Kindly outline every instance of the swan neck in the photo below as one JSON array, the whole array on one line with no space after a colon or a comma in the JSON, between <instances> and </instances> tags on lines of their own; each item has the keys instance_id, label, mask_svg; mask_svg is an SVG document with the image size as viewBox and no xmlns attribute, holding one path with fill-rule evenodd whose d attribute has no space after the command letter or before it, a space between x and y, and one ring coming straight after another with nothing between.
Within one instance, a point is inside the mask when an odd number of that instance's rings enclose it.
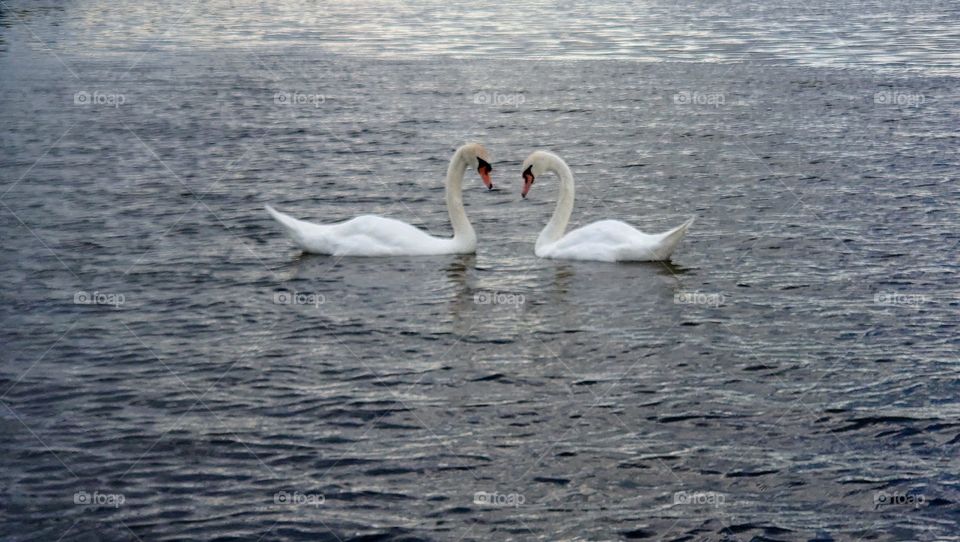
<instances>
[{"instance_id":1,"label":"swan neck","mask_svg":"<svg viewBox=\"0 0 960 542\"><path fill-rule=\"evenodd\" d=\"M446 180L445 195L446 203L454 235L455 242L461 242L467 244L476 242L476 236L473 228L465 212L462 195L462 185L467 166L459 150L451 159L448 169Z\"/></svg>"},{"instance_id":2,"label":"swan neck","mask_svg":"<svg viewBox=\"0 0 960 542\"><path fill-rule=\"evenodd\" d=\"M574 205L575 194L573 173L562 159L553 158L547 167L547 171L552 171L558 175L560 181L559 194L555 210L550 220L539 235L536 245L538 247L555 242L563 236L571 216Z\"/></svg>"}]
</instances>

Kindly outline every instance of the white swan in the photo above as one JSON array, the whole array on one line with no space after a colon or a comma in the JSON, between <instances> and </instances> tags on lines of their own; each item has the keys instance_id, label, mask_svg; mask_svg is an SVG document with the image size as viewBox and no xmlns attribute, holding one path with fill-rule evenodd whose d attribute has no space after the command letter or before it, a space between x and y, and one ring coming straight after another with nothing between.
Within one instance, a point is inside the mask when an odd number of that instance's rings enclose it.
<instances>
[{"instance_id":1,"label":"white swan","mask_svg":"<svg viewBox=\"0 0 960 542\"><path fill-rule=\"evenodd\" d=\"M277 211L267 204L266 210L280 223L296 245L306 252L321 254L349 256L384 256L462 254L475 252L477 243L476 234L466 215L462 198L462 183L467 167L476 168L488 190L494 187L489 175L492 170L486 149L478 143L469 143L457 149L450 161L447 173L445 191L446 203L454 234L452 238L440 238L432 236L411 225L398 220L371 215L363 215L338 224L322 225L299 220Z\"/></svg>"},{"instance_id":2,"label":"white swan","mask_svg":"<svg viewBox=\"0 0 960 542\"><path fill-rule=\"evenodd\" d=\"M544 151L535 151L522 163L524 184L521 195L525 198L536 178L547 172L555 172L560 180L559 198L553 216L538 236L535 247L535 255L544 258L602 261L608 262L625 261L653 261L668 260L694 220L690 219L680 226L661 234L646 234L623 222L614 220L602 220L574 230L564 235L574 204L574 182L573 175L567 164L557 155Z\"/></svg>"}]
</instances>

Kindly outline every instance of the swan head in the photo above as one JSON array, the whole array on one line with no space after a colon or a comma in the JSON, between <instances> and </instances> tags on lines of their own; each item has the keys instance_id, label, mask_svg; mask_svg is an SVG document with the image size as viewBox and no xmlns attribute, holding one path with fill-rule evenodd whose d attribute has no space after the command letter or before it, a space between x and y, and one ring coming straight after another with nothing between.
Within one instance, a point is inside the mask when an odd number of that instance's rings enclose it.
<instances>
[{"instance_id":1,"label":"swan head","mask_svg":"<svg viewBox=\"0 0 960 542\"><path fill-rule=\"evenodd\" d=\"M521 196L526 199L527 194L534 183L536 178L541 176L551 169L551 164L557 157L553 154L546 151L535 151L526 158L521 166L522 170L523 186Z\"/></svg>"},{"instance_id":2,"label":"swan head","mask_svg":"<svg viewBox=\"0 0 960 542\"><path fill-rule=\"evenodd\" d=\"M491 177L492 168L490 155L484 146L478 143L468 143L460 148L459 151L462 159L468 168L476 169L484 184L491 191L494 187Z\"/></svg>"}]
</instances>

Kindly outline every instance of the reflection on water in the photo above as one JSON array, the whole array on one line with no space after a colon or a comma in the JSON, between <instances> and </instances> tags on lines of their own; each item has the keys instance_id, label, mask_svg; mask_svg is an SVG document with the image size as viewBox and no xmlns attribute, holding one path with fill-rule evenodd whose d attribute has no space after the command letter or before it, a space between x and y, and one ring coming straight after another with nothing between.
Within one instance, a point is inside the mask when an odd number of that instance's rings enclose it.
<instances>
[{"instance_id":1,"label":"reflection on water","mask_svg":"<svg viewBox=\"0 0 960 542\"><path fill-rule=\"evenodd\" d=\"M573 266L567 263L561 261L556 264L553 283L553 290L559 294L565 294L573 281L575 274ZM555 300L559 303L562 299L562 295L560 299Z\"/></svg>"},{"instance_id":2,"label":"reflection on water","mask_svg":"<svg viewBox=\"0 0 960 542\"><path fill-rule=\"evenodd\" d=\"M474 294L468 285L468 278L475 267L476 261L476 254L452 256L453 260L447 266L445 271L448 282L448 286L452 291L450 298L450 306L449 317L454 322L459 322L463 320L463 315L468 308L476 305Z\"/></svg>"},{"instance_id":3,"label":"reflection on water","mask_svg":"<svg viewBox=\"0 0 960 542\"><path fill-rule=\"evenodd\" d=\"M694 272L694 268L687 267L671 261L665 262L632 262L627 265L634 265L646 267L653 267L658 270L660 275L665 276L678 278L685 273Z\"/></svg>"}]
</instances>

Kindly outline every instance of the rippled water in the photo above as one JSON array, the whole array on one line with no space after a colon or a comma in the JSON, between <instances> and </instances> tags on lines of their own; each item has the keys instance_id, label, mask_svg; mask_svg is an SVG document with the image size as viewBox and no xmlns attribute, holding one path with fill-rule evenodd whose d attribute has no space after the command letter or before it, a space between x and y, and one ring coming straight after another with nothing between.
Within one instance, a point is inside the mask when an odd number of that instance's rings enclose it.
<instances>
[{"instance_id":1,"label":"rippled water","mask_svg":"<svg viewBox=\"0 0 960 542\"><path fill-rule=\"evenodd\" d=\"M480 7L460 2L284 4L210 2L194 4L0 2L0 199L3 363L0 367L0 538L12 540L616 540L956 540L960 531L958 331L958 6L952 2L778 3L549 3ZM467 140L482 140L494 153L494 193L472 178L464 197L481 241L476 256L356 259L299 255L261 209L268 202L299 217L331 222L370 212L401 218L439 235L449 234L441 183L450 152ZM526 202L519 199L520 160L539 147L565 156L578 178L575 224L614 217L660 232L695 214L697 222L669 265L539 261L531 245L552 209L557 184L545 177Z\"/></svg>"}]
</instances>

